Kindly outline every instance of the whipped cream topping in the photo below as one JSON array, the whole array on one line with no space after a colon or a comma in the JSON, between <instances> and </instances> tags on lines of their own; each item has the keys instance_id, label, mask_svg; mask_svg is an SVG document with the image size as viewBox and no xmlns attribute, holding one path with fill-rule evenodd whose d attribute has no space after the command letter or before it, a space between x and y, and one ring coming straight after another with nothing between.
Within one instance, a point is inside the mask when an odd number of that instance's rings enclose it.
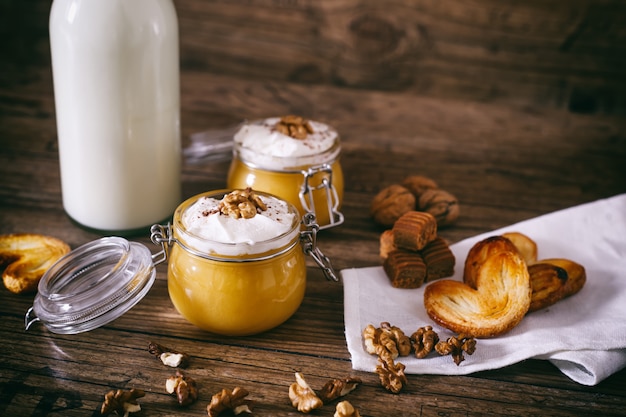
<instances>
[{"instance_id":1,"label":"whipped cream topping","mask_svg":"<svg viewBox=\"0 0 626 417\"><path fill-rule=\"evenodd\" d=\"M308 121L314 133L310 133L303 139L297 139L281 133L276 129L276 125L280 122L280 118L268 118L263 120L257 121L243 125L234 137L235 147L245 161L267 168L282 169L286 167L299 165L297 159L301 158L306 160L305 164L311 165L331 162L337 157L338 151L328 156L327 152L333 149L338 142L338 132L322 122Z\"/></svg>"},{"instance_id":2,"label":"whipped cream topping","mask_svg":"<svg viewBox=\"0 0 626 417\"><path fill-rule=\"evenodd\" d=\"M299 231L295 217L296 213L295 209L290 210L290 206L284 201L270 196L258 195L266 206L267 210L257 212L256 216L249 218L234 218L219 212L220 199L208 197L201 197L182 214L181 220L193 247L206 253L231 256L262 253L287 245Z\"/></svg>"}]
</instances>

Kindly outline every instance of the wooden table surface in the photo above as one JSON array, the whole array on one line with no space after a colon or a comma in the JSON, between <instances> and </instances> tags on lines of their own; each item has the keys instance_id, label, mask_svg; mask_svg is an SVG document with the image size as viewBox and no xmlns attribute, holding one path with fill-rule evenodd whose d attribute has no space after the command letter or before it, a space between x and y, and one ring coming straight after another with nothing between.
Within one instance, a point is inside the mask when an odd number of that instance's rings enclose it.
<instances>
[{"instance_id":1,"label":"wooden table surface","mask_svg":"<svg viewBox=\"0 0 626 417\"><path fill-rule=\"evenodd\" d=\"M159 266L155 285L143 301L125 315L102 328L78 335L55 335L38 324L24 331L24 315L33 300L33 295L14 295L0 288L0 416L97 416L104 394L111 389L145 389L140 416L203 416L212 395L224 388L244 387L254 402L254 416L300 416L291 405L287 393L296 371L302 372L313 387L321 387L329 378L360 377L364 383L346 398L365 416L397 416L626 415L626 370L620 371L593 387L576 384L546 361L529 360L501 369L464 376L409 375L407 388L397 396L382 389L377 374L353 371L344 335L342 283L328 282L311 263L304 304L288 322L264 334L246 337L221 337L201 331L178 316L168 297L164 265ZM371 199L381 188L414 173L430 177L459 198L462 215L454 225L439 232L452 243L471 236L546 213L626 192L626 122L617 116L579 115L558 110L434 99L410 95L266 81L250 81L188 70L182 72L182 130L186 146L190 134L202 130L229 126L242 120L293 113L332 124L343 135L342 163L346 178L344 225L321 233L318 243L337 269L380 265L377 240L382 229L374 224L368 212ZM62 209L51 70L43 64L7 74L0 84L0 234L27 232L53 235L75 247L99 237L72 224ZM150 356L146 348L151 340L192 355L186 373L199 383L200 399L188 408L180 408L164 388L165 380L175 372ZM225 186L228 161L217 163L184 166L184 197ZM335 405L327 405L311 415L333 416ZM146 235L134 238L157 251Z\"/></svg>"}]
</instances>

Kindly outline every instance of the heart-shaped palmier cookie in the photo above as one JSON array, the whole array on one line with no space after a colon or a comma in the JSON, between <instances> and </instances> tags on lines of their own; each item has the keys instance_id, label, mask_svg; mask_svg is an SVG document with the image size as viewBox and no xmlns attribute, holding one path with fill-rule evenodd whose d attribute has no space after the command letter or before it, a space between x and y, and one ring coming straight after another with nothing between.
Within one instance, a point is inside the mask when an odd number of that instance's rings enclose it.
<instances>
[{"instance_id":1,"label":"heart-shaped palmier cookie","mask_svg":"<svg viewBox=\"0 0 626 417\"><path fill-rule=\"evenodd\" d=\"M455 280L442 280L433 282L426 287L424 295L424 306L429 317L438 324L456 333L477 338L485 338L497 336L509 331L521 321L529 309L531 298L531 290L529 274L525 262L516 250L501 250L499 249L476 265L473 286ZM497 239L494 244L501 245Z\"/></svg>"}]
</instances>

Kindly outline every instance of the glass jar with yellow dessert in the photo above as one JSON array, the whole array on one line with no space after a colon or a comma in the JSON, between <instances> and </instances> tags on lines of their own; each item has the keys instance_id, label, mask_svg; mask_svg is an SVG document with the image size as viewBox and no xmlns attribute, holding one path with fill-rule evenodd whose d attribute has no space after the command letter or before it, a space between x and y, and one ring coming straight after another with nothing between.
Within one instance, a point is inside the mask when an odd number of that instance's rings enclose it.
<instances>
[{"instance_id":1,"label":"glass jar with yellow dessert","mask_svg":"<svg viewBox=\"0 0 626 417\"><path fill-rule=\"evenodd\" d=\"M249 188L242 190L221 190L200 194L181 203L175 211L172 224L151 226L151 241L163 249L153 254L145 245L118 237L105 237L85 244L69 252L52 265L39 282L37 295L25 316L26 330L39 321L52 333L71 334L89 331L111 322L127 312L146 295L154 283L158 264L168 262L168 288L171 301L183 317L200 328L223 335L247 335L263 332L279 325L291 317L301 304L305 293L307 269L305 255L311 256L329 280L339 281L328 259L316 245L316 235L319 228L312 213L302 216L292 204L268 193L256 192Z\"/></svg>"},{"instance_id":2,"label":"glass jar with yellow dessert","mask_svg":"<svg viewBox=\"0 0 626 417\"><path fill-rule=\"evenodd\" d=\"M153 226L152 241L162 244L168 260L168 289L173 304L182 316L197 327L222 335L248 335L262 332L278 326L292 316L303 300L306 284L306 267L305 254L310 254L324 270L328 277L337 280L328 260L317 248L315 242L316 224L307 224L305 230L301 229L302 218L292 204L268 193L255 192L248 188L244 190L216 191L200 194L185 201L175 211L172 225L166 228L158 225ZM305 223L309 223L312 217L305 217Z\"/></svg>"},{"instance_id":3,"label":"glass jar with yellow dessert","mask_svg":"<svg viewBox=\"0 0 626 417\"><path fill-rule=\"evenodd\" d=\"M322 122L310 121L298 116L285 116L281 118L269 118L243 124L234 136L233 157L228 174L227 185L229 189L242 189L248 187L273 194L293 204L301 214L311 213L315 215L317 222L322 229L342 224L344 218L339 210L342 204L344 189L344 178L339 158L341 149L340 139L337 131Z\"/></svg>"}]
</instances>

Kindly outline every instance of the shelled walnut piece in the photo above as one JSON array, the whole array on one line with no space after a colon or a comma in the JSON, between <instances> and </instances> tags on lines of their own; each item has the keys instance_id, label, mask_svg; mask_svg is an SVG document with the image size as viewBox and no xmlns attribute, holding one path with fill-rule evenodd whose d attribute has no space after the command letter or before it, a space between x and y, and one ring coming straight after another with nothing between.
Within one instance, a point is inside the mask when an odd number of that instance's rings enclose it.
<instances>
[{"instance_id":1,"label":"shelled walnut piece","mask_svg":"<svg viewBox=\"0 0 626 417\"><path fill-rule=\"evenodd\" d=\"M385 389L397 395L408 383L408 380L404 372L405 368L405 365L399 362L395 362L391 359L384 359L380 357L378 359L378 364L376 368L376 372L379 376L381 384Z\"/></svg>"},{"instance_id":2,"label":"shelled walnut piece","mask_svg":"<svg viewBox=\"0 0 626 417\"><path fill-rule=\"evenodd\" d=\"M300 116L292 115L288 115L282 117L275 127L278 132L296 139L305 139L308 134L315 133L311 125L308 120Z\"/></svg>"},{"instance_id":3,"label":"shelled walnut piece","mask_svg":"<svg viewBox=\"0 0 626 417\"><path fill-rule=\"evenodd\" d=\"M435 346L435 348L440 355L451 355L457 367L464 359L464 352L471 356L475 352L476 342L474 338L458 335L458 336L449 338L445 341L439 341Z\"/></svg>"},{"instance_id":4,"label":"shelled walnut piece","mask_svg":"<svg viewBox=\"0 0 626 417\"><path fill-rule=\"evenodd\" d=\"M249 187L244 190L234 190L228 194L226 194L220 202L218 208L219 212L236 219L241 218L248 219L254 217L257 213L257 211L264 211L268 209L260 197Z\"/></svg>"},{"instance_id":5,"label":"shelled walnut piece","mask_svg":"<svg viewBox=\"0 0 626 417\"><path fill-rule=\"evenodd\" d=\"M119 389L114 391L109 391L106 395L100 411L101 415L106 416L114 413L120 416L128 417L130 413L141 411L141 406L137 403L137 399L145 396L145 392L142 390L133 388L128 391Z\"/></svg>"},{"instance_id":6,"label":"shelled walnut piece","mask_svg":"<svg viewBox=\"0 0 626 417\"><path fill-rule=\"evenodd\" d=\"M296 371L295 376L296 382L292 383L289 388L289 397L294 408L303 413L308 413L323 406L337 399L345 396L356 389L362 382L361 378L349 377L341 379L336 378L328 381L317 393L308 383L305 379L302 373Z\"/></svg>"},{"instance_id":7,"label":"shelled walnut piece","mask_svg":"<svg viewBox=\"0 0 626 417\"><path fill-rule=\"evenodd\" d=\"M410 338L413 349L415 353L416 358L420 359L424 358L434 349L436 345L439 341L439 337L437 333L432 329L432 326L425 326L420 328L412 334Z\"/></svg>"},{"instance_id":8,"label":"shelled walnut piece","mask_svg":"<svg viewBox=\"0 0 626 417\"><path fill-rule=\"evenodd\" d=\"M318 396L325 405L337 399L347 395L358 387L362 382L361 378L351 377L341 379L333 379L327 382L318 392Z\"/></svg>"},{"instance_id":9,"label":"shelled walnut piece","mask_svg":"<svg viewBox=\"0 0 626 417\"><path fill-rule=\"evenodd\" d=\"M209 417L218 417L222 412L229 411L236 415L243 413L252 413L251 406L253 402L245 398L249 395L248 391L239 387L237 387L232 390L222 389L220 392L213 395L210 403L207 407L207 412Z\"/></svg>"},{"instance_id":10,"label":"shelled walnut piece","mask_svg":"<svg viewBox=\"0 0 626 417\"><path fill-rule=\"evenodd\" d=\"M299 371L295 373L296 382L292 383L289 388L289 397L294 408L303 413L308 413L315 409L321 408L323 406L323 402L309 385L306 381L304 377Z\"/></svg>"},{"instance_id":11,"label":"shelled walnut piece","mask_svg":"<svg viewBox=\"0 0 626 417\"><path fill-rule=\"evenodd\" d=\"M186 353L177 351L154 342L150 342L148 347L148 351L162 362L165 366L185 368L189 362L189 357Z\"/></svg>"},{"instance_id":12,"label":"shelled walnut piece","mask_svg":"<svg viewBox=\"0 0 626 417\"><path fill-rule=\"evenodd\" d=\"M437 348L438 345L444 343L450 343L450 339L446 341L440 341L438 334L433 330L432 326L423 326L416 330L410 337L406 337L404 333L401 329L384 321L378 329L369 323L365 328L362 333L364 345L367 352L378 357L381 362L393 363L399 356L408 356L413 351L417 359L425 359L433 350L442 355L450 354L452 352L446 352L443 347ZM404 340L405 338L409 344L409 349L402 349L400 353L398 340ZM457 338L461 338L468 343L473 343L475 348L475 342L472 338L459 335ZM396 336L391 336L391 332L384 329L394 329Z\"/></svg>"},{"instance_id":13,"label":"shelled walnut piece","mask_svg":"<svg viewBox=\"0 0 626 417\"><path fill-rule=\"evenodd\" d=\"M23 233L25 234L16 234L0 235L0 270L5 267L1 277L5 286L11 293L22 294L35 292L42 277L49 268L58 260L70 251L70 247L64 242L59 239L49 236L37 234Z\"/></svg>"},{"instance_id":14,"label":"shelled walnut piece","mask_svg":"<svg viewBox=\"0 0 626 417\"><path fill-rule=\"evenodd\" d=\"M434 216L439 227L448 226L456 222L460 214L460 207L457 198L449 192L440 188L435 181L427 177L419 175L410 175L398 184L392 184L382 189L375 195L370 204L370 214L376 223L382 226L391 227L405 212L412 211L426 212Z\"/></svg>"},{"instance_id":15,"label":"shelled walnut piece","mask_svg":"<svg viewBox=\"0 0 626 417\"><path fill-rule=\"evenodd\" d=\"M181 372L177 370L176 375L168 378L165 383L167 394L175 394L178 402L182 406L187 406L195 402L198 397L198 391L196 383L192 378L186 376Z\"/></svg>"},{"instance_id":16,"label":"shelled walnut piece","mask_svg":"<svg viewBox=\"0 0 626 417\"><path fill-rule=\"evenodd\" d=\"M378 356L386 360L395 360L400 354L400 344L397 337L407 337L398 332L394 333L383 330L383 326L389 326L388 322L383 324L377 328L370 324L363 330L363 337L367 352ZM403 350L404 356L408 355Z\"/></svg>"},{"instance_id":17,"label":"shelled walnut piece","mask_svg":"<svg viewBox=\"0 0 626 417\"><path fill-rule=\"evenodd\" d=\"M342 401L337 404L335 412L334 417L360 417L359 411L353 407L351 403L347 401Z\"/></svg>"}]
</instances>

